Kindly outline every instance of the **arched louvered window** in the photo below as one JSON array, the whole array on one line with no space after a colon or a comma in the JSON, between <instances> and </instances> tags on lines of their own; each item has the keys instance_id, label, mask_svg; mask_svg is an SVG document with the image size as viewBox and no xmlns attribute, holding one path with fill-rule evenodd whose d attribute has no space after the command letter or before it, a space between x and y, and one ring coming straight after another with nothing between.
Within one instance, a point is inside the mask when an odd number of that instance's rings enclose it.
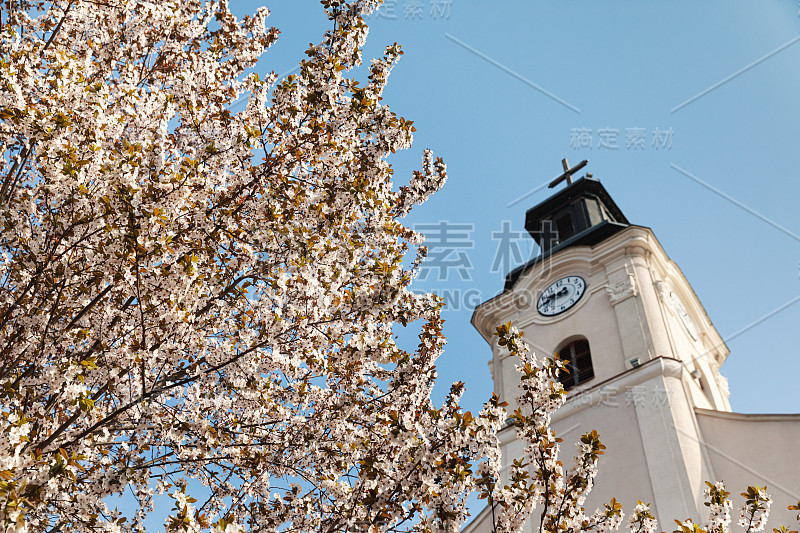
<instances>
[{"instance_id":1,"label":"arched louvered window","mask_svg":"<svg viewBox=\"0 0 800 533\"><path fill-rule=\"evenodd\" d=\"M588 341L584 339L579 339L561 348L558 353L561 360L567 360L566 366L570 373L562 372L559 376L559 380L566 390L567 389L584 382L594 377L591 355Z\"/></svg>"}]
</instances>

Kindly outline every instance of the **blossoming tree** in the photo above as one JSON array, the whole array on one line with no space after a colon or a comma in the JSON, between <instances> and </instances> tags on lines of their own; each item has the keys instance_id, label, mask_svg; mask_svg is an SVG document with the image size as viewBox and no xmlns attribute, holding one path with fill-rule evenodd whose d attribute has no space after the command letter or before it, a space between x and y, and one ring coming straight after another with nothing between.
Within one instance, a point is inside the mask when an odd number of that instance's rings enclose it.
<instances>
[{"instance_id":1,"label":"blossoming tree","mask_svg":"<svg viewBox=\"0 0 800 533\"><path fill-rule=\"evenodd\" d=\"M458 410L458 383L440 408L430 402L436 359L444 345L437 299L408 291L415 269L402 264L407 251L422 239L398 221L445 181L445 165L425 152L422 169L397 191L386 156L411 144L413 124L394 115L380 100L389 72L402 51L394 44L368 67L368 79L361 84L348 74L359 65L367 28L362 18L377 2L322 1L332 25L320 45L310 47L298 75L279 81L245 73L278 35L265 26L266 8L237 21L224 2L109 0L22 1L3 3L0 44L0 292L0 522L8 531L140 531L158 493L168 493L176 501L166 529L337 530L456 529L465 517L464 497L476 486L470 465L486 454L501 418L499 407L476 418ZM392 324L421 324L419 349L405 352L393 342ZM110 507L110 496L133 493L137 511L130 516ZM230 104L247 94L246 109L233 114Z\"/></svg>"},{"instance_id":2,"label":"blossoming tree","mask_svg":"<svg viewBox=\"0 0 800 533\"><path fill-rule=\"evenodd\" d=\"M617 501L586 518L582 506L603 449L596 432L583 435L576 469L566 474L558 460L558 440L549 428L549 413L563 401L564 391L550 381L562 364L532 359L513 328L499 328L500 340L521 358L523 392L513 421L531 444L506 483L500 483L497 431L508 416L496 397L476 417L459 409L460 384L455 384L441 407L430 403L436 360L443 347L439 301L408 288L424 252L421 237L402 224L402 217L444 183L445 165L425 151L421 168L405 186L394 190L387 155L411 145L413 124L393 114L380 99L390 71L402 51L394 44L370 64L365 82L354 79L367 31L363 18L378 0L322 0L332 25L320 44L310 47L297 75L281 80L246 73L279 33L265 26L266 8L238 21L224 1L176 0L14 0L0 10L0 479L0 529L7 531L141 531L160 493L173 497L175 506L164 526L168 531L456 531L466 518L465 497L479 489L495 511L497 530L517 530L537 506L545 530L614 529L623 518ZM407 352L393 343L393 324L420 325L419 348ZM640 505L631 524L637 532L655 528L647 507ZM129 515L112 507L113 497L129 492L136 502ZM714 509L725 507L722 489L713 486ZM768 502L757 488L751 499L759 512ZM402 261L416 245L418 257L410 268ZM230 105L244 96L247 107L234 114Z\"/></svg>"}]
</instances>

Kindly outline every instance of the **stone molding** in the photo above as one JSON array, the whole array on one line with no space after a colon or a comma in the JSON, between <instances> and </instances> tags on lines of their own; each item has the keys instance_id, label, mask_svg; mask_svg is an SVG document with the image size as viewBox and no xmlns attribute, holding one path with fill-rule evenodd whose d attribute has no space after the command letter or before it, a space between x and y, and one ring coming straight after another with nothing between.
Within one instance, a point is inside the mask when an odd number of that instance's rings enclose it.
<instances>
[{"instance_id":1,"label":"stone molding","mask_svg":"<svg viewBox=\"0 0 800 533\"><path fill-rule=\"evenodd\" d=\"M629 272L625 279L616 282L605 287L605 291L609 297L611 304L615 306L625 300L638 295L634 275Z\"/></svg>"},{"instance_id":2,"label":"stone molding","mask_svg":"<svg viewBox=\"0 0 800 533\"><path fill-rule=\"evenodd\" d=\"M663 281L655 281L654 285L655 285L656 292L659 298L662 303L667 303L669 300L669 291L665 282Z\"/></svg>"}]
</instances>

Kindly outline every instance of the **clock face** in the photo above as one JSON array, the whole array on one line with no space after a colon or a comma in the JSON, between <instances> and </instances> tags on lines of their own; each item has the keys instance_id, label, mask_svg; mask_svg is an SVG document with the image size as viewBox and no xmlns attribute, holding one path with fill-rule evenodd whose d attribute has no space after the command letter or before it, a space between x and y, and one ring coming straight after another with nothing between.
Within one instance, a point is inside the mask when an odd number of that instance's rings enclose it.
<instances>
[{"instance_id":1,"label":"clock face","mask_svg":"<svg viewBox=\"0 0 800 533\"><path fill-rule=\"evenodd\" d=\"M537 302L537 309L539 313L545 316L554 316L566 311L572 307L578 302L585 292L586 286L584 279L578 276L569 276L558 280L546 288Z\"/></svg>"},{"instance_id":2,"label":"clock face","mask_svg":"<svg viewBox=\"0 0 800 533\"><path fill-rule=\"evenodd\" d=\"M670 296L674 307L677 314L687 331L693 340L697 340L697 331L693 321L685 309L677 295L673 292Z\"/></svg>"}]
</instances>

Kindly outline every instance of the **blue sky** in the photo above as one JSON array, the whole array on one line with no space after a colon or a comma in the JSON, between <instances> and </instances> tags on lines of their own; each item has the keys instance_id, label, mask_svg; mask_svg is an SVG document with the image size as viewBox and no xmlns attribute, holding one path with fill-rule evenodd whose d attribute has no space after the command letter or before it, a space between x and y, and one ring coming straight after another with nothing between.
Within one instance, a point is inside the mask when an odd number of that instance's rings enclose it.
<instances>
[{"instance_id":1,"label":"blue sky","mask_svg":"<svg viewBox=\"0 0 800 533\"><path fill-rule=\"evenodd\" d=\"M561 159L590 160L587 170L600 179L631 222L652 228L665 250L684 272L732 353L721 370L729 380L735 412L800 412L800 349L794 335L800 324L800 218L797 207L800 71L800 7L796 1L686 1L652 2L396 0L371 17L366 59L379 56L384 46L398 41L406 52L391 77L384 101L397 113L416 122L414 148L391 159L400 181L418 167L423 148L430 148L448 164L449 181L440 192L411 216L415 224L460 224L466 233L457 252L470 263L464 270L448 269L445 281L434 272L417 287L449 295L460 303L445 312L448 347L439 363L440 395L457 379L467 384L464 406L476 410L490 394L489 348L469 323L473 305L501 292L506 269L493 269L498 241L491 238L507 224L512 231L522 232L525 211L549 196L546 187L517 201L561 172ZM281 37L259 64L260 71L282 74L296 66L309 42L318 43L328 24L316 0L274 0L268 23L281 29ZM234 0L230 3L238 13L252 12L261 2ZM530 254L530 241L526 236L519 249Z\"/></svg>"}]
</instances>

